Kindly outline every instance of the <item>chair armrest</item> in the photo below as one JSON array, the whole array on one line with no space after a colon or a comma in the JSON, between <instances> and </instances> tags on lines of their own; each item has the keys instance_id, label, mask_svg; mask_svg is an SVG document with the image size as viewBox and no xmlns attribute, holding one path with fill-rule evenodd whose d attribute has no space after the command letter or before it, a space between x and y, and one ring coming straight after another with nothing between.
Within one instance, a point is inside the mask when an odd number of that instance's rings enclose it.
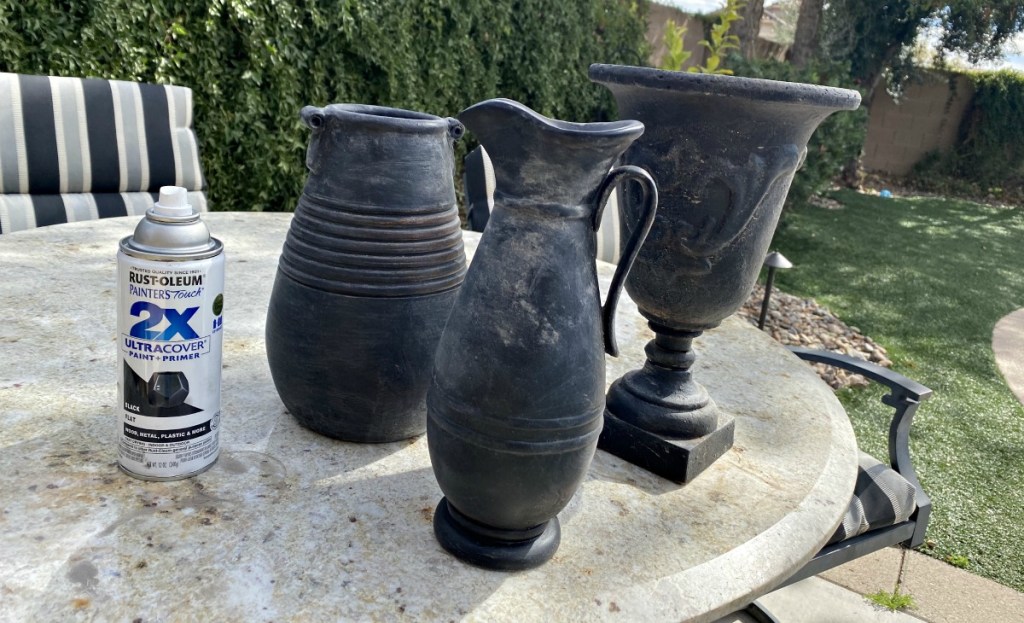
<instances>
[{"instance_id":1,"label":"chair armrest","mask_svg":"<svg viewBox=\"0 0 1024 623\"><path fill-rule=\"evenodd\" d=\"M896 410L890 424L888 444L889 464L915 487L920 530L916 531L910 546L915 547L923 541L924 531L931 505L930 500L921 487L909 454L909 434L913 418L921 402L931 397L933 390L894 371L863 360L834 352L789 346L789 350L804 360L833 366L853 372L886 386L891 392L882 398L882 402Z\"/></svg>"},{"instance_id":2,"label":"chair armrest","mask_svg":"<svg viewBox=\"0 0 1024 623\"><path fill-rule=\"evenodd\" d=\"M790 346L788 349L803 360L830 365L859 374L871 380L887 386L890 390L898 392L918 402L926 400L931 396L932 390L919 383L892 370L861 359L829 351Z\"/></svg>"}]
</instances>

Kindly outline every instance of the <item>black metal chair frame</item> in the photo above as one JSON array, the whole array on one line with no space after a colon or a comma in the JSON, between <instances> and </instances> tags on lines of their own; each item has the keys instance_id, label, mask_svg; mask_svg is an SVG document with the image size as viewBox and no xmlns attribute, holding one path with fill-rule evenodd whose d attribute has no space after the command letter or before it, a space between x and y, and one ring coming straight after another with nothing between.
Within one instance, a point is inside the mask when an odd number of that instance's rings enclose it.
<instances>
[{"instance_id":1,"label":"black metal chair frame","mask_svg":"<svg viewBox=\"0 0 1024 623\"><path fill-rule=\"evenodd\" d=\"M882 403L896 410L888 429L888 464L915 487L917 508L908 520L891 526L875 529L843 541L825 546L803 567L781 584L779 589L888 546L915 548L923 544L931 509L931 501L921 486L911 460L909 449L909 437L912 421L920 404L931 397L932 390L894 371L860 359L828 351L788 346L790 351L805 361L825 364L859 374L888 388L890 392L882 397ZM767 623L777 621L757 601L744 611L755 620Z\"/></svg>"},{"instance_id":2,"label":"black metal chair frame","mask_svg":"<svg viewBox=\"0 0 1024 623\"><path fill-rule=\"evenodd\" d=\"M802 359L814 363L822 363L856 373L887 387L890 393L884 395L881 402L895 410L889 429L888 440L888 464L915 487L917 508L908 520L894 525L869 531L863 534L825 547L781 586L788 585L888 546L898 545L912 549L923 544L932 502L921 486L910 457L909 438L913 419L920 404L931 397L932 390L917 382L891 370L860 359L828 351L789 347L792 352Z\"/></svg>"}]
</instances>

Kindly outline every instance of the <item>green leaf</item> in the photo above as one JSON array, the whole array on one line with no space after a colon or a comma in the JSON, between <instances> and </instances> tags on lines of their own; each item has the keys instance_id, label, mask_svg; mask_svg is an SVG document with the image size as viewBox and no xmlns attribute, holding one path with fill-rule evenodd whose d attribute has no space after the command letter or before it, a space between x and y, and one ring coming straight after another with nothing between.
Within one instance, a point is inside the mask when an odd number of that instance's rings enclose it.
<instances>
[{"instance_id":1,"label":"green leaf","mask_svg":"<svg viewBox=\"0 0 1024 623\"><path fill-rule=\"evenodd\" d=\"M94 2L43 2L39 0L0 0L0 70L30 74L76 75L177 84L193 88L194 122L210 205L214 210L293 210L307 175L303 160L309 132L295 119L303 105L347 101L403 107L448 116L486 97L506 96L573 122L613 118L614 102L607 90L588 81L585 68L589 61L642 66L648 58L644 1L596 0L584 3L558 3L551 0L420 0L413 2L362 0L98 0ZM689 54L681 44L672 62L685 63ZM457 162L471 145L467 139L458 144Z\"/></svg>"}]
</instances>

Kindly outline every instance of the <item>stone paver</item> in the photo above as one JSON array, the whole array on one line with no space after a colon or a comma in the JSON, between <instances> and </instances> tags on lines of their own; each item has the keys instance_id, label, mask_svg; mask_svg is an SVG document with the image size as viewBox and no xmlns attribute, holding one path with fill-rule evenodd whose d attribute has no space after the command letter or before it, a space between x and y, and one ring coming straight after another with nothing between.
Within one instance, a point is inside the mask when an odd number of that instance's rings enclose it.
<instances>
[{"instance_id":1,"label":"stone paver","mask_svg":"<svg viewBox=\"0 0 1024 623\"><path fill-rule=\"evenodd\" d=\"M903 612L893 612L873 604L861 595L818 577L813 577L778 590L760 599L759 603L781 623L920 623L920 619ZM714 623L757 623L756 619L744 613L735 613L719 620Z\"/></svg>"},{"instance_id":2,"label":"stone paver","mask_svg":"<svg viewBox=\"0 0 1024 623\"><path fill-rule=\"evenodd\" d=\"M915 598L917 606L912 612L931 623L1024 623L1024 594L990 580L957 568L918 552L909 552L905 566L903 590Z\"/></svg>"},{"instance_id":3,"label":"stone paver","mask_svg":"<svg viewBox=\"0 0 1024 623\"><path fill-rule=\"evenodd\" d=\"M820 576L834 583L864 595L870 594L883 590L888 592L893 591L899 576L899 570L901 555L901 549L889 547L864 556L824 572Z\"/></svg>"},{"instance_id":4,"label":"stone paver","mask_svg":"<svg viewBox=\"0 0 1024 623\"><path fill-rule=\"evenodd\" d=\"M762 598L759 602L772 613L780 622L795 623L920 623L920 619L903 612L894 612L873 604L861 595L818 577L813 577L776 591Z\"/></svg>"},{"instance_id":5,"label":"stone paver","mask_svg":"<svg viewBox=\"0 0 1024 623\"><path fill-rule=\"evenodd\" d=\"M1024 404L1024 309L1020 309L1000 319L994 328L992 346L997 364L1007 383L1019 400Z\"/></svg>"},{"instance_id":6,"label":"stone paver","mask_svg":"<svg viewBox=\"0 0 1024 623\"><path fill-rule=\"evenodd\" d=\"M901 592L911 595L915 601L915 607L907 612L932 623L1024 623L1024 594L992 581L915 551L908 551L904 568ZM901 551L897 548L886 548L823 573L822 576L837 585L863 595L870 594L881 590L892 591L897 577Z\"/></svg>"}]
</instances>

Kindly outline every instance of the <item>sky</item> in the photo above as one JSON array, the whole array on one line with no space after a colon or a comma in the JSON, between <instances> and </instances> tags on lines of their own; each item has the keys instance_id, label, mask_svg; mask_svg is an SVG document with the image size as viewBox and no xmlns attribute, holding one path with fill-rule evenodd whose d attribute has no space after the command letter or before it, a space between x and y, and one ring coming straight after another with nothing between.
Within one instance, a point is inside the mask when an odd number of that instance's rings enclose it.
<instances>
[{"instance_id":1,"label":"sky","mask_svg":"<svg viewBox=\"0 0 1024 623\"><path fill-rule=\"evenodd\" d=\"M1019 70L1024 71L1024 33L1019 34L1004 48L1006 52L1003 59L1004 64Z\"/></svg>"},{"instance_id":2,"label":"sky","mask_svg":"<svg viewBox=\"0 0 1024 623\"><path fill-rule=\"evenodd\" d=\"M983 64L987 68L996 68L1011 67L1024 72L1024 34L1020 34L1005 47L1005 54L1001 62ZM695 13L709 13L725 5L725 0L655 0L660 4L675 6L685 11ZM777 0L765 0L766 5L774 4Z\"/></svg>"}]
</instances>

